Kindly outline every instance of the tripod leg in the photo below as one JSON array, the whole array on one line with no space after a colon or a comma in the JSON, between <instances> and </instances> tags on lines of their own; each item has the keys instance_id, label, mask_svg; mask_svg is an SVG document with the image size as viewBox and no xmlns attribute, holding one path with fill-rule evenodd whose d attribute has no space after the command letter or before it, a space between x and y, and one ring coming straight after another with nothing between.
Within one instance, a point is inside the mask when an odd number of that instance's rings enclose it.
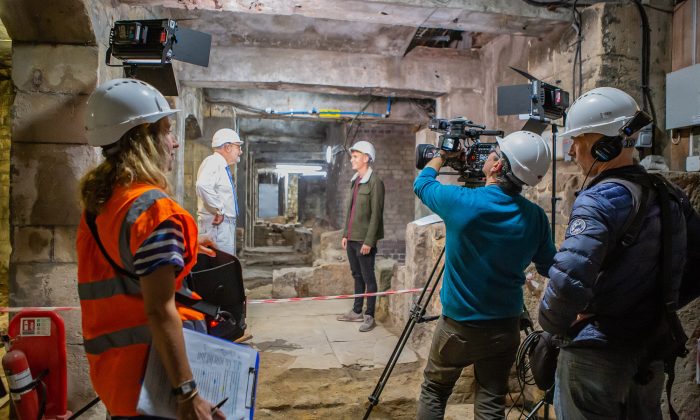
<instances>
[{"instance_id":1,"label":"tripod leg","mask_svg":"<svg viewBox=\"0 0 700 420\"><path fill-rule=\"evenodd\" d=\"M403 349L409 338L411 333L415 326L421 319L425 313L427 306L444 271L444 265L435 279L435 284L431 287L435 273L445 252L443 248L420 295L411 312L411 315L405 326L396 346L393 351L383 371L373 392L368 398L370 403L366 410L363 420L368 419L374 407L378 404L380 396L398 360ZM424 303L423 300L428 289L431 289Z\"/></svg>"},{"instance_id":2,"label":"tripod leg","mask_svg":"<svg viewBox=\"0 0 700 420\"><path fill-rule=\"evenodd\" d=\"M549 420L550 406L552 405L553 399L554 386L546 391L542 399L533 407L528 415L524 420L537 419L537 411L541 408L539 407L544 407L544 420Z\"/></svg>"}]
</instances>

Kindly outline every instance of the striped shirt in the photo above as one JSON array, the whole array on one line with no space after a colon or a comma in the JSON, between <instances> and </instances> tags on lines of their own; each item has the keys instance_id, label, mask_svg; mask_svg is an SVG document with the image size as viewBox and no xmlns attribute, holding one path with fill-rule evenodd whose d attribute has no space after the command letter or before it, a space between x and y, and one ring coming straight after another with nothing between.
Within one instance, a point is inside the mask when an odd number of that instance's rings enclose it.
<instances>
[{"instance_id":1,"label":"striped shirt","mask_svg":"<svg viewBox=\"0 0 700 420\"><path fill-rule=\"evenodd\" d=\"M180 225L169 219L162 222L141 245L136 252L134 256L134 260L135 274L141 277L151 273L161 266L166 265L174 265L178 273L184 266L184 243L183 234Z\"/></svg>"}]
</instances>

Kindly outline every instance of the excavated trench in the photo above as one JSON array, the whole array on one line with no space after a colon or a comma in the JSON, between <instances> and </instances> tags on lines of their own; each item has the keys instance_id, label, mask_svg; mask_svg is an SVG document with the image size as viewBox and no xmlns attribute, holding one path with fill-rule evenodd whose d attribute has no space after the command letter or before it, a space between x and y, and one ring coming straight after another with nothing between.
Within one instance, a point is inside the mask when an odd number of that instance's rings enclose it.
<instances>
[{"instance_id":1,"label":"excavated trench","mask_svg":"<svg viewBox=\"0 0 700 420\"><path fill-rule=\"evenodd\" d=\"M328 301L249 305L247 321L253 338L247 343L260 351L260 370L257 390L256 419L360 419L364 417L368 402L392 350L398 341L397 332L386 328L381 324L369 333L358 333L356 324L335 321L335 315L347 310L351 301ZM372 411L371 419L414 419L416 414L416 400L420 391L424 361L411 349L406 347L381 395L380 402ZM262 299L271 297L273 269L310 266L304 258L295 261L286 250L279 259L271 248L243 254L244 278L248 299ZM449 403L445 419L473 419L473 407L470 403L473 390L468 371L455 388L468 391L456 391ZM518 419L521 412L515 408L507 418Z\"/></svg>"}]
</instances>

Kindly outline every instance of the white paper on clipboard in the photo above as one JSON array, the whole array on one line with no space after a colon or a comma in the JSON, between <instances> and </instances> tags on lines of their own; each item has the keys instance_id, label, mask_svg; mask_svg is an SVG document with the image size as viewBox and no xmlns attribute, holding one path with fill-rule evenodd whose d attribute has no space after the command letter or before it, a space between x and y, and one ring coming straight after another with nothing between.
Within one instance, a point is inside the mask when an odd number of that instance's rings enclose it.
<instances>
[{"instance_id":1,"label":"white paper on clipboard","mask_svg":"<svg viewBox=\"0 0 700 420\"><path fill-rule=\"evenodd\" d=\"M228 419L237 420L252 419L254 411L255 391L259 358L257 351L247 346L233 343L190 330L183 330L188 360L200 395L214 405L228 397L227 401L221 409ZM171 386L161 362L153 346L149 354L147 367L136 410L143 414L170 418L176 417L176 397L171 395Z\"/></svg>"}]
</instances>

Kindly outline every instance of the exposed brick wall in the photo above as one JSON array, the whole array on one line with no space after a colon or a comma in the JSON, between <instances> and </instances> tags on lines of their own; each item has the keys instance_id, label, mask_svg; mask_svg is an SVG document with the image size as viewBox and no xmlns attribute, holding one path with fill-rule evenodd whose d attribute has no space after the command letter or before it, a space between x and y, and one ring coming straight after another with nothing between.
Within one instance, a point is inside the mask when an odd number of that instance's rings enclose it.
<instances>
[{"instance_id":1,"label":"exposed brick wall","mask_svg":"<svg viewBox=\"0 0 700 420\"><path fill-rule=\"evenodd\" d=\"M412 182L415 176L414 159L415 128L408 125L378 124L362 124L357 127L353 127L347 142L348 147L360 140L368 140L375 146L377 153L376 161L373 165L374 170L383 180L385 187L384 218L384 240L379 243L379 255L390 257L402 261L405 255L405 226L414 219L414 195L412 191ZM349 182L353 174L349 162L349 154L339 153L330 166L329 181L329 189L336 190L328 193L328 203L329 213L336 228L341 228L345 219L346 204L350 194Z\"/></svg>"},{"instance_id":2,"label":"exposed brick wall","mask_svg":"<svg viewBox=\"0 0 700 420\"><path fill-rule=\"evenodd\" d=\"M405 263L406 251L406 241L403 239L384 239L378 243L378 255L393 259L397 261L402 264Z\"/></svg>"},{"instance_id":3,"label":"exposed brick wall","mask_svg":"<svg viewBox=\"0 0 700 420\"><path fill-rule=\"evenodd\" d=\"M299 193L299 221L303 223L315 219L325 219L325 202L326 200L324 187L327 181L326 178L318 176L302 176L299 180L298 195Z\"/></svg>"}]
</instances>

